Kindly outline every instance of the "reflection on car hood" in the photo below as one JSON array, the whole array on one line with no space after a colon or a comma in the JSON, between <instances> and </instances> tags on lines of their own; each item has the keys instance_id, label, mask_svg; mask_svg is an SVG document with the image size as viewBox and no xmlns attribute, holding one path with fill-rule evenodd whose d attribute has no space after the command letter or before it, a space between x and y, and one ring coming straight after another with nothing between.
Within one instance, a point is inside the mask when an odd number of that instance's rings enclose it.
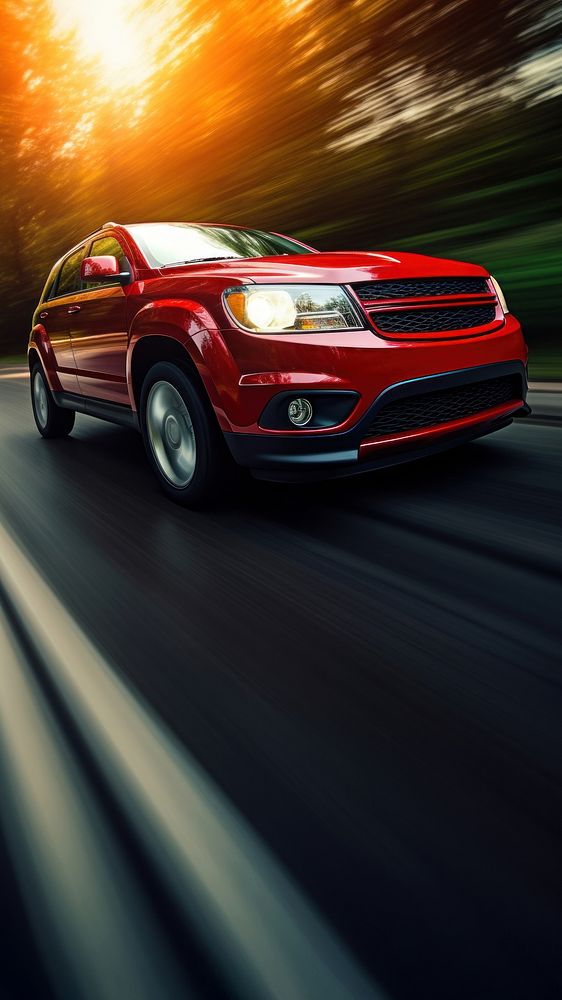
<instances>
[{"instance_id":1,"label":"reflection on car hood","mask_svg":"<svg viewBox=\"0 0 562 1000\"><path fill-rule=\"evenodd\" d=\"M454 275L473 276L487 275L486 270L478 265L413 253L388 251L373 252L357 251L342 251L262 258L236 259L175 266L162 269L162 276L177 275L232 276L232 280L238 283L288 281L292 282L335 283L345 283L386 278L441 277Z\"/></svg>"}]
</instances>

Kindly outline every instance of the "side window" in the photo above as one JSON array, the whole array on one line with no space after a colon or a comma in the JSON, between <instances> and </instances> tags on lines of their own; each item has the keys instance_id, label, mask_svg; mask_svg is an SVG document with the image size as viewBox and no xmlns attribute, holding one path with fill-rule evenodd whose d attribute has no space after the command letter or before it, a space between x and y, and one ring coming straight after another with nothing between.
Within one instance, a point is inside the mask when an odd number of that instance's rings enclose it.
<instances>
[{"instance_id":1,"label":"side window","mask_svg":"<svg viewBox=\"0 0 562 1000\"><path fill-rule=\"evenodd\" d=\"M46 284L42 298L42 301L46 301L53 297L58 271L55 269L50 275Z\"/></svg>"},{"instance_id":2,"label":"side window","mask_svg":"<svg viewBox=\"0 0 562 1000\"><path fill-rule=\"evenodd\" d=\"M62 266L56 290L56 295L60 296L79 291L81 287L80 270L81 261L84 255L84 248L83 246L66 258Z\"/></svg>"}]
</instances>

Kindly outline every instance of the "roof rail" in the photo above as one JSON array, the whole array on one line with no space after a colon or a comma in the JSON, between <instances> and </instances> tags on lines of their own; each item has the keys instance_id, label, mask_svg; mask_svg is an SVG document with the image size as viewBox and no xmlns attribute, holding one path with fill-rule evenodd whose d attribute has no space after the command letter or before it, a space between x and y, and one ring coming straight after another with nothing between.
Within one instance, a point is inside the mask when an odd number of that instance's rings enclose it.
<instances>
[{"instance_id":1,"label":"roof rail","mask_svg":"<svg viewBox=\"0 0 562 1000\"><path fill-rule=\"evenodd\" d=\"M83 242L93 236L105 229L120 225L120 224L113 222L105 222L102 226L97 228L89 233L83 238L81 242Z\"/></svg>"}]
</instances>

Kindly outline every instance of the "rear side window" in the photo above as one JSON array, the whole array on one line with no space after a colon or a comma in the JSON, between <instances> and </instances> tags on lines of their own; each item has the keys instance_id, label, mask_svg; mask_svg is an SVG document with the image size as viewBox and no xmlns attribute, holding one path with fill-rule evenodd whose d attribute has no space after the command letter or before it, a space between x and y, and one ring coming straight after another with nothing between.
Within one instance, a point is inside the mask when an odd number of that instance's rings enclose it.
<instances>
[{"instance_id":1,"label":"rear side window","mask_svg":"<svg viewBox=\"0 0 562 1000\"><path fill-rule=\"evenodd\" d=\"M54 289L57 277L57 270L55 269L51 274L48 279L42 296L42 301L46 301L53 297L54 293Z\"/></svg>"},{"instance_id":2,"label":"rear side window","mask_svg":"<svg viewBox=\"0 0 562 1000\"><path fill-rule=\"evenodd\" d=\"M84 255L85 248L81 247L69 256L64 262L61 269L55 295L60 296L81 290L80 265Z\"/></svg>"}]
</instances>

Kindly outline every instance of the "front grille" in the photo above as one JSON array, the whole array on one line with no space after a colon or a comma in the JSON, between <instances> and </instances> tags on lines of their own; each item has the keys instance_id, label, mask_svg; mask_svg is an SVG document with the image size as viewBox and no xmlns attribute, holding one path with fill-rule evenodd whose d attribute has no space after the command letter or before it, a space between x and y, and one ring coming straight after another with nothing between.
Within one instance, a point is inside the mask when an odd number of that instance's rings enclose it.
<instances>
[{"instance_id":1,"label":"front grille","mask_svg":"<svg viewBox=\"0 0 562 1000\"><path fill-rule=\"evenodd\" d=\"M522 389L521 378L516 375L508 375L446 389L440 389L388 402L375 415L368 429L367 436L389 435L431 426L467 417L509 401L522 398Z\"/></svg>"},{"instance_id":2,"label":"front grille","mask_svg":"<svg viewBox=\"0 0 562 1000\"><path fill-rule=\"evenodd\" d=\"M459 306L443 308L382 311L370 313L373 323L382 333L402 333L411 334L460 330L488 325L494 321L496 312L495 304L472 306Z\"/></svg>"},{"instance_id":3,"label":"front grille","mask_svg":"<svg viewBox=\"0 0 562 1000\"><path fill-rule=\"evenodd\" d=\"M489 293L487 278L475 277L450 277L448 278L431 278L384 280L364 283L353 286L358 297L362 302L404 298L433 297L440 297L450 295L483 294Z\"/></svg>"}]
</instances>

